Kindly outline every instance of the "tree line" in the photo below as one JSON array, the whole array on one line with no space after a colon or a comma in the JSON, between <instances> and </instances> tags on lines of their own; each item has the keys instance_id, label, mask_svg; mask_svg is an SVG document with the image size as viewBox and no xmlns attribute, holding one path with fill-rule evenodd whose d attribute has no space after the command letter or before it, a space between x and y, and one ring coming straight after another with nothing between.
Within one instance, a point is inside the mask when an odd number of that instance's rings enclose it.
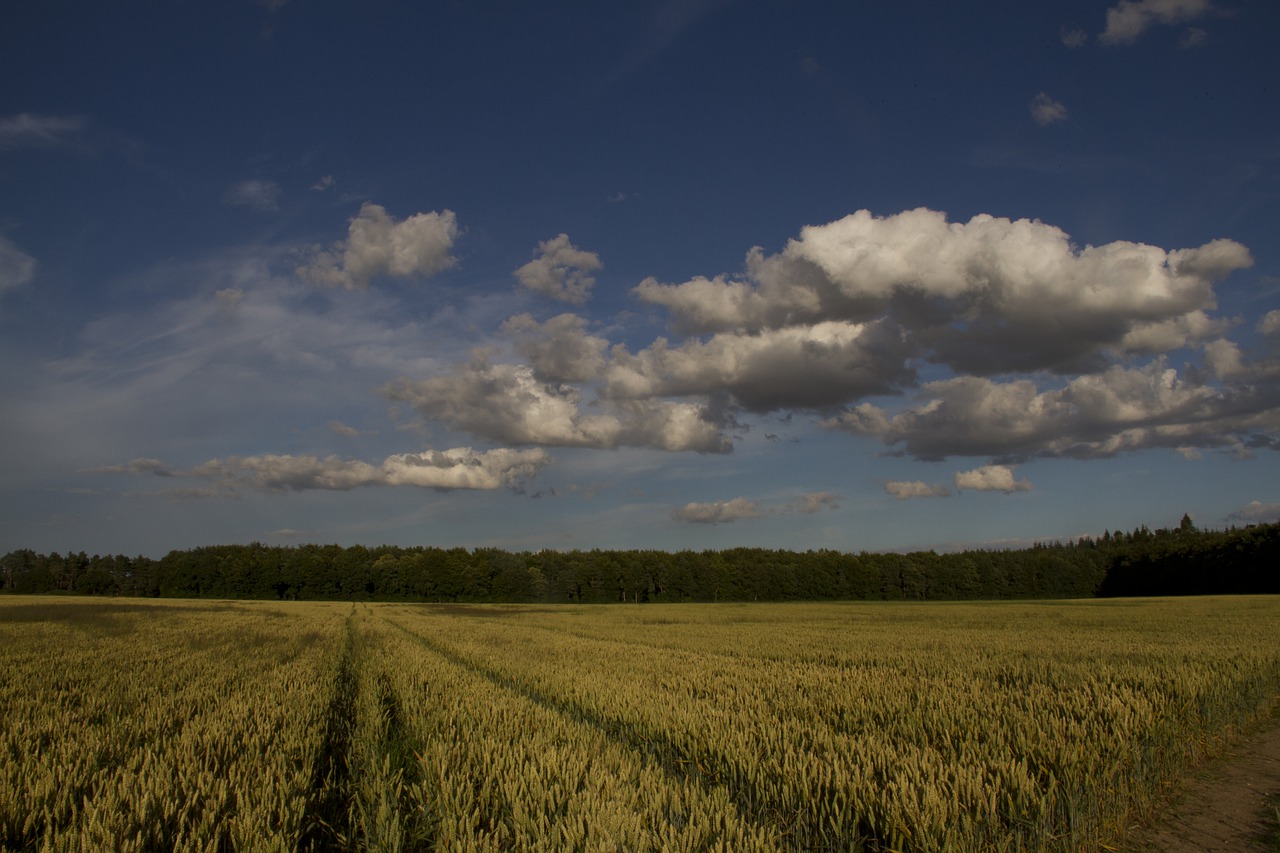
<instances>
[{"instance_id":1,"label":"tree line","mask_svg":"<svg viewBox=\"0 0 1280 853\"><path fill-rule=\"evenodd\" d=\"M850 553L831 550L792 551L757 548L695 551L615 550L512 552L496 548L378 547L325 545L271 546L258 543L175 550L160 558L13 551L0 558L0 590L10 593L62 593L158 597L302 600L391 600L457 602L597 602L1011 599L1280 592L1280 523L1200 532L1186 515L1178 527L1152 531L1146 528L1010 550L968 550L960 552Z\"/></svg>"}]
</instances>

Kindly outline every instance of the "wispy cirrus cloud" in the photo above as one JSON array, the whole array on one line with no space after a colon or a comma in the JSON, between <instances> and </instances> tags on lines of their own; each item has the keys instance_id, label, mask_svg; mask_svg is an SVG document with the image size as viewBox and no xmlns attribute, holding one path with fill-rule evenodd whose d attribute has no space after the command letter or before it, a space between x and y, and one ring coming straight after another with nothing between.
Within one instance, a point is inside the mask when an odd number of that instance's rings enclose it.
<instances>
[{"instance_id":1,"label":"wispy cirrus cloud","mask_svg":"<svg viewBox=\"0 0 1280 853\"><path fill-rule=\"evenodd\" d=\"M224 193L223 200L228 204L247 207L263 212L270 212L278 210L282 192L280 186L273 181L256 179L251 179L237 182Z\"/></svg>"},{"instance_id":2,"label":"wispy cirrus cloud","mask_svg":"<svg viewBox=\"0 0 1280 853\"><path fill-rule=\"evenodd\" d=\"M21 148L58 146L65 143L85 126L85 118L77 116L60 116L38 115L24 112L16 115L0 118L0 151Z\"/></svg>"},{"instance_id":3,"label":"wispy cirrus cloud","mask_svg":"<svg viewBox=\"0 0 1280 853\"><path fill-rule=\"evenodd\" d=\"M0 295L28 284L34 279L37 264L35 259L5 237L0 236Z\"/></svg>"}]
</instances>

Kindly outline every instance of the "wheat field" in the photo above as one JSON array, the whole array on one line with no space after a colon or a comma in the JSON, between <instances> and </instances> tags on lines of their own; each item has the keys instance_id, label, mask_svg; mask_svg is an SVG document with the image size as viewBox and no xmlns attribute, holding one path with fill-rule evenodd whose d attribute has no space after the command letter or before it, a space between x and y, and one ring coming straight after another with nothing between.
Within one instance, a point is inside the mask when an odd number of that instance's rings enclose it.
<instances>
[{"instance_id":1,"label":"wheat field","mask_svg":"<svg viewBox=\"0 0 1280 853\"><path fill-rule=\"evenodd\" d=\"M1280 690L1280 598L1256 597L1052 602L522 606L443 604L211 602L5 597L0 603L0 842L4 850L83 850L980 851L1116 849L1189 765L1273 713Z\"/></svg>"}]
</instances>

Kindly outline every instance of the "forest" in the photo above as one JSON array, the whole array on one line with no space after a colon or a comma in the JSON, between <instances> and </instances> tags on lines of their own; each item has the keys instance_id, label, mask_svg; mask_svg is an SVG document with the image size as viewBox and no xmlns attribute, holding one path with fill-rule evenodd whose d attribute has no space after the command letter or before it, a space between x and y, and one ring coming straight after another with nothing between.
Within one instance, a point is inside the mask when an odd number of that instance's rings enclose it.
<instances>
[{"instance_id":1,"label":"forest","mask_svg":"<svg viewBox=\"0 0 1280 853\"><path fill-rule=\"evenodd\" d=\"M849 553L831 550L790 551L748 547L703 551L615 550L512 552L496 548L378 547L326 545L272 546L261 544L209 546L171 552L159 559L16 550L0 557L0 592L181 598L549 603L772 601L1049 599L1124 596L1280 593L1280 523L1200 531L1186 515L1177 527L1116 532L1072 541L1037 544L1026 549L893 553Z\"/></svg>"}]
</instances>

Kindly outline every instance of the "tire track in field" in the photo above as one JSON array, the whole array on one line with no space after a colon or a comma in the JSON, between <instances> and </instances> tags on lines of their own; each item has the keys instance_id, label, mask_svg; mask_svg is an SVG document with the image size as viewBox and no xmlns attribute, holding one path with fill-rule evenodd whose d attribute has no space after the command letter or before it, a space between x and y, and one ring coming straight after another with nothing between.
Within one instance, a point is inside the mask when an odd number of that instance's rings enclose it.
<instances>
[{"instance_id":1,"label":"tire track in field","mask_svg":"<svg viewBox=\"0 0 1280 853\"><path fill-rule=\"evenodd\" d=\"M373 758L375 762L386 762L367 769L382 779L398 818L394 823L399 827L398 849L413 850L432 850L436 843L436 827L434 818L414 797L423 780L423 772L416 748L418 744L407 726L403 705L387 672L383 669L377 673L373 687L376 692L380 718L374 733ZM380 820L378 800L369 802L361 802L362 828L365 834L363 842L366 849L374 849L381 838L370 838L373 825L383 832L389 828Z\"/></svg>"},{"instance_id":2,"label":"tire track in field","mask_svg":"<svg viewBox=\"0 0 1280 853\"><path fill-rule=\"evenodd\" d=\"M783 848L808 851L834 849L833 842L825 842L816 847L807 836L795 838L796 827L780 822L781 813L773 803L760 799L749 787L733 782L732 760L717 750L704 748L694 754L665 732L649 729L631 721L602 714L572 700L546 692L527 682L464 654L437 639L419 634L390 618L383 616L383 620L447 661L556 714L592 728L610 741L631 753L669 779L692 782L709 793L718 788L723 789L743 820L765 834L788 844ZM839 850L892 850L885 838L878 834L865 817L859 816L848 837L839 839ZM815 798L823 798L828 791L815 791Z\"/></svg>"},{"instance_id":3,"label":"tire track in field","mask_svg":"<svg viewBox=\"0 0 1280 853\"><path fill-rule=\"evenodd\" d=\"M313 770L311 790L303 820L303 833L297 849L317 853L353 850L354 835L351 820L351 782L350 751L355 722L355 705L358 687L355 669L355 609L345 623L344 646L337 669L319 752Z\"/></svg>"}]
</instances>

